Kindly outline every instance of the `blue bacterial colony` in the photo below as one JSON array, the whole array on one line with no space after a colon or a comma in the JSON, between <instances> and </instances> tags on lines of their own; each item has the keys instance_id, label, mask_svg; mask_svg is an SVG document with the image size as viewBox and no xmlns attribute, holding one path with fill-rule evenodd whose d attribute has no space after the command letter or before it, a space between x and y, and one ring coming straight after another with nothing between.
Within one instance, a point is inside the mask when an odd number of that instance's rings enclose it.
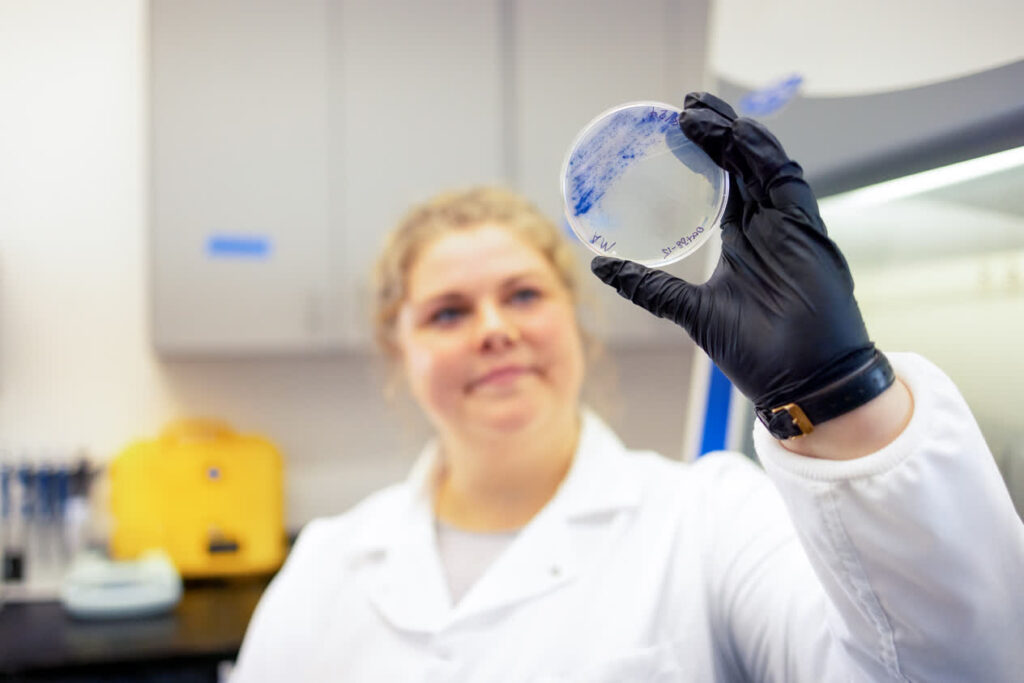
<instances>
[{"instance_id":1,"label":"blue bacterial colony","mask_svg":"<svg viewBox=\"0 0 1024 683\"><path fill-rule=\"evenodd\" d=\"M593 135L580 143L573 153L567 168L571 186L570 201L575 216L584 215L600 202L606 191L624 172L628 167L651 152L654 148L665 145L666 137L673 129L678 130L678 113L670 110L647 107L627 109L616 113Z\"/></svg>"}]
</instances>

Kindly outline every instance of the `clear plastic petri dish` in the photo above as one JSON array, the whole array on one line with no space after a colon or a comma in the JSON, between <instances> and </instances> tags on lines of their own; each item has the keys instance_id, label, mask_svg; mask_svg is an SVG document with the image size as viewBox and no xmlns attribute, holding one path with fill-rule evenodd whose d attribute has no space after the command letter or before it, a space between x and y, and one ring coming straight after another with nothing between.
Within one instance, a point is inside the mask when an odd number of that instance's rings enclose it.
<instances>
[{"instance_id":1,"label":"clear plastic petri dish","mask_svg":"<svg viewBox=\"0 0 1024 683\"><path fill-rule=\"evenodd\" d=\"M564 160L562 171L562 191L568 223L579 239L595 253L631 260L650 266L662 266L679 260L691 254L707 241L720 222L728 197L729 181L727 172L713 162L709 156L683 134L678 124L681 109L659 102L631 102L608 110L589 123L577 136Z\"/></svg>"}]
</instances>

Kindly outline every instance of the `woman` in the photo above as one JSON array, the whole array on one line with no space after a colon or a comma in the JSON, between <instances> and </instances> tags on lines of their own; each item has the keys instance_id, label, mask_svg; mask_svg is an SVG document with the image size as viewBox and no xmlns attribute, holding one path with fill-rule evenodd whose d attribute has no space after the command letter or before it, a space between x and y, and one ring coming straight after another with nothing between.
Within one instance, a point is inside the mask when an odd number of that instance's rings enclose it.
<instances>
[{"instance_id":1,"label":"woman","mask_svg":"<svg viewBox=\"0 0 1024 683\"><path fill-rule=\"evenodd\" d=\"M687 97L682 129L738 180L723 225L723 259L711 280L699 288L629 262L597 258L594 273L640 305L681 324L757 406L756 446L770 478L741 456L720 453L687 466L625 449L605 425L578 404L584 369L570 256L556 229L522 201L501 191L479 190L440 197L413 212L396 231L380 262L378 337L400 364L414 396L438 432L407 481L379 492L344 515L310 523L255 613L238 662L237 680L468 681L1013 680L1024 667L1020 647L1024 598L1016 583L1024 566L1024 532L970 413L949 380L920 357L892 355L897 373L867 339L844 260L823 230L811 192L773 137L710 95Z\"/></svg>"}]
</instances>

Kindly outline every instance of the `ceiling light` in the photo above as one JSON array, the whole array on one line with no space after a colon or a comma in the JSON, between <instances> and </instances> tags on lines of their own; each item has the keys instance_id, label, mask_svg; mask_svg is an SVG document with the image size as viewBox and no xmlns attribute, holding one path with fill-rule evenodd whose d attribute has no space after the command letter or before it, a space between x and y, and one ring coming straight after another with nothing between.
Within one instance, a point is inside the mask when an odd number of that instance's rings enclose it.
<instances>
[{"instance_id":1,"label":"ceiling light","mask_svg":"<svg viewBox=\"0 0 1024 683\"><path fill-rule=\"evenodd\" d=\"M1001 152L960 162L887 181L827 197L820 202L821 209L833 215L852 209L858 209L912 196L989 175L1024 164L1024 146Z\"/></svg>"}]
</instances>

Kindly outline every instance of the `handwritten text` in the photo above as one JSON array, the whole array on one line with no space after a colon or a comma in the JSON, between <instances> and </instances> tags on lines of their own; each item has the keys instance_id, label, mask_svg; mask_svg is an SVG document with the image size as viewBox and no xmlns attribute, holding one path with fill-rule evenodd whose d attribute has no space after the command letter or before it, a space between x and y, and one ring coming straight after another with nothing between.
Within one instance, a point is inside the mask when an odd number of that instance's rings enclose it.
<instances>
[{"instance_id":1,"label":"handwritten text","mask_svg":"<svg viewBox=\"0 0 1024 683\"><path fill-rule=\"evenodd\" d=\"M663 255L666 257L670 256L676 249L681 249L687 246L696 240L705 230L703 226L698 226L694 232L688 235L685 235L677 240L673 243L667 246L662 248Z\"/></svg>"}]
</instances>

